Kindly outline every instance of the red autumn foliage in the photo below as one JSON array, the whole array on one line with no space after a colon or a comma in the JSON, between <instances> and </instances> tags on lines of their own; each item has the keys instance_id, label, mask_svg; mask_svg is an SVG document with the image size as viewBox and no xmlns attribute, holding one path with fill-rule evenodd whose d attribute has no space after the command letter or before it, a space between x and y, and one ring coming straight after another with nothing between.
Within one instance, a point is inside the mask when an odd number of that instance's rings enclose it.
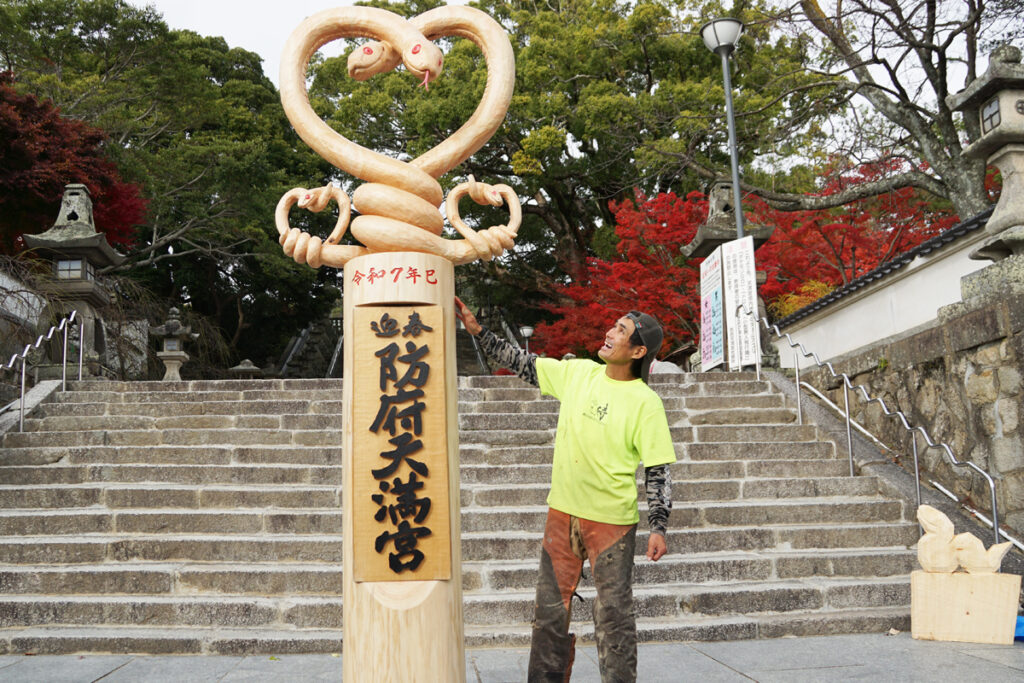
<instances>
[{"instance_id":1,"label":"red autumn foliage","mask_svg":"<svg viewBox=\"0 0 1024 683\"><path fill-rule=\"evenodd\" d=\"M39 99L30 94L22 95L15 91L11 72L1 72L0 77L0 253L12 253L20 249L20 235L38 233L49 229L56 218L65 184L82 183L88 187L95 206L94 217L97 229L105 234L112 245L130 246L134 238L134 228L145 220L146 203L137 186L123 181L116 167L103 152L105 136L102 131L79 121L62 117L52 102Z\"/></svg>"},{"instance_id":2,"label":"red autumn foliage","mask_svg":"<svg viewBox=\"0 0 1024 683\"><path fill-rule=\"evenodd\" d=\"M936 208L934 199L912 188L904 188L884 194L859 200L840 208L830 210L785 212L773 209L758 198L753 198L747 209L749 219L755 223L775 227L771 237L756 253L757 268L767 271L767 281L758 291L769 304L783 295L796 291L806 282L814 281L841 286L956 224L959 219L951 210ZM850 185L873 181L883 173L877 166L861 166L855 170L837 175L827 183L820 194L829 195Z\"/></svg>"},{"instance_id":3,"label":"red autumn foliage","mask_svg":"<svg viewBox=\"0 0 1024 683\"><path fill-rule=\"evenodd\" d=\"M666 336L659 355L664 356L695 338L698 332L699 306L697 287L699 267L692 263L683 264L678 249L691 240L707 215L707 200L699 193L691 193L684 200L671 193L648 199L638 192L635 201L627 200L610 205L615 215L618 259L607 261L596 258L588 259L585 278L563 287L560 293L572 302L565 305L553 305L548 309L559 318L554 323L537 325L535 336L537 350L555 358L571 352L579 356L593 357L612 323L620 316L634 309L652 314L661 322Z\"/></svg>"},{"instance_id":4,"label":"red autumn foliage","mask_svg":"<svg viewBox=\"0 0 1024 683\"><path fill-rule=\"evenodd\" d=\"M615 215L618 258L610 261L589 258L584 278L562 287L559 293L570 303L548 307L559 319L536 327L535 341L538 351L557 357L568 352L593 357L612 321L633 308L655 315L665 328L666 340L659 355L664 356L696 339L699 332L699 259L683 263L678 249L691 240L708 213L705 196L695 192L682 199L673 194L661 194L649 200L638 192L635 202L627 201L610 205ZM829 210L786 212L772 209L755 197L746 208L748 221L775 227L771 239L756 252L757 268L767 271L768 281L758 291L768 303L813 281L839 287L952 226L960 219L949 210L936 205L933 199L910 187ZM868 182L882 175L884 168L864 166L835 176L821 191L829 195L851 184Z\"/></svg>"}]
</instances>

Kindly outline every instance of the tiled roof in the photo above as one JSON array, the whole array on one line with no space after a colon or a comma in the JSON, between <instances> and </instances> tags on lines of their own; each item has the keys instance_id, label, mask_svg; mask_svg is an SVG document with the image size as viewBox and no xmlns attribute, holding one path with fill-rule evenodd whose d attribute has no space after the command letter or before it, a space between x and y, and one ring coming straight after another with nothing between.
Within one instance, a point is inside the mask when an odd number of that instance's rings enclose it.
<instances>
[{"instance_id":1,"label":"tiled roof","mask_svg":"<svg viewBox=\"0 0 1024 683\"><path fill-rule=\"evenodd\" d=\"M984 226L994 209L990 208L973 217L954 226L930 239L882 264L823 297L775 322L778 327L782 329L846 296L851 294L871 283L884 278L913 261L918 255L924 255L941 248Z\"/></svg>"}]
</instances>

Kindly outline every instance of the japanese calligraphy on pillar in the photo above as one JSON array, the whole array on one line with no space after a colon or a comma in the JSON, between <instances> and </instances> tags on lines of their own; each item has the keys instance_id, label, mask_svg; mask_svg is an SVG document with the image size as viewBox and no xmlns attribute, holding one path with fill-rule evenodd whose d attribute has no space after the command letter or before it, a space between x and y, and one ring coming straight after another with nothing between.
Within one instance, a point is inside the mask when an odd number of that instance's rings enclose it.
<instances>
[{"instance_id":1,"label":"japanese calligraphy on pillar","mask_svg":"<svg viewBox=\"0 0 1024 683\"><path fill-rule=\"evenodd\" d=\"M354 386L358 388L353 407L354 579L358 581L448 580L451 576L446 418L444 331L442 309L435 305L414 306L371 306L355 308Z\"/></svg>"}]
</instances>

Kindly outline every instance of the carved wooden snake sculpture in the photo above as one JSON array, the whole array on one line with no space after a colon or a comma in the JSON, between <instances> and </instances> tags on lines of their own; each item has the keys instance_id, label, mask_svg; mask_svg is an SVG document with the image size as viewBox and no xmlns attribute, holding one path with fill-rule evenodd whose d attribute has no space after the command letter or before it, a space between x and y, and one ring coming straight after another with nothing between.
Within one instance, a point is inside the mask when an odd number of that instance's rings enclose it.
<instances>
[{"instance_id":1,"label":"carved wooden snake sculpture","mask_svg":"<svg viewBox=\"0 0 1024 683\"><path fill-rule=\"evenodd\" d=\"M342 267L350 259L370 252L415 251L437 254L459 265L479 259L489 260L512 247L521 221L521 206L511 186L476 183L472 177L448 193L446 215L463 240L442 239L443 220L438 209L444 194L436 179L459 164L480 148L499 128L511 99L514 82L514 58L508 37L497 23L481 11L461 6L444 6L407 20L386 10L366 7L345 7L322 11L307 18L293 31L284 48L280 75L282 105L300 137L325 159L345 172L368 182L355 190L351 199L360 215L350 222L353 235L365 246L347 246L337 244L349 226L351 207L347 194L331 185L311 191L298 187L286 193L276 206L275 221L285 253L299 263ZM441 71L444 56L431 40L444 35L470 38L482 51L489 71L483 96L471 118L450 137L408 164L366 149L337 133L318 117L309 104L305 83L308 61L318 48L336 38L368 37L374 40L353 50L348 59L348 74L359 81L392 69L400 62L426 87ZM326 241L289 226L288 212L295 203L314 212L324 209L332 198L339 204L339 219ZM458 201L467 194L477 203L498 206L507 202L511 220L478 233L467 226L458 213Z\"/></svg>"}]
</instances>

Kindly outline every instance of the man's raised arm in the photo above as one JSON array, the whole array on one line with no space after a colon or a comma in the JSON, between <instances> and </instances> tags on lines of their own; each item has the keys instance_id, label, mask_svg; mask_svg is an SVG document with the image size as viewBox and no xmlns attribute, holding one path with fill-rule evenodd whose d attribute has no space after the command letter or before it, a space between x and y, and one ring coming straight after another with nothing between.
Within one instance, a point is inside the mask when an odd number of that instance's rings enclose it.
<instances>
[{"instance_id":1,"label":"man's raised arm","mask_svg":"<svg viewBox=\"0 0 1024 683\"><path fill-rule=\"evenodd\" d=\"M495 362L511 371L528 383L534 386L539 386L536 369L536 355L527 353L516 345L502 339L479 323L472 312L457 296L455 302L455 309L456 315L462 322L467 331L477 339L484 353Z\"/></svg>"}]
</instances>

